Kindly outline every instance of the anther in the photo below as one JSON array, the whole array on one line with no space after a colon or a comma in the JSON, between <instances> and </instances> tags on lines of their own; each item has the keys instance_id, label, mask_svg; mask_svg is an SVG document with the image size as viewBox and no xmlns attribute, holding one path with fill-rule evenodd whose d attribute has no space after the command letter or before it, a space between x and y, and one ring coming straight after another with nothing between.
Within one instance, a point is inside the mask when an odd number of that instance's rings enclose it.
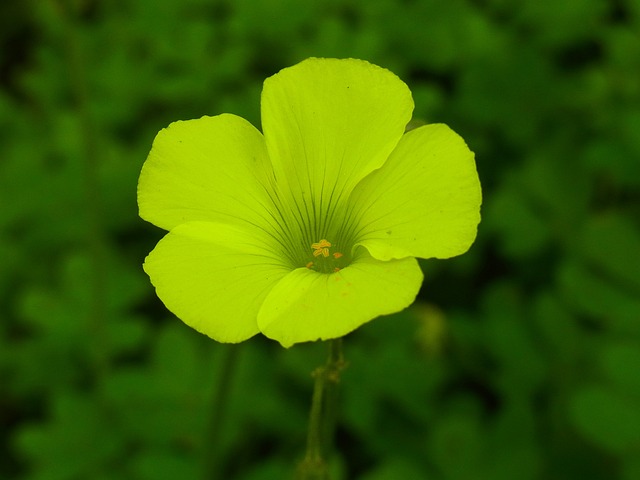
<instances>
[{"instance_id":1,"label":"anther","mask_svg":"<svg viewBox=\"0 0 640 480\"><path fill-rule=\"evenodd\" d=\"M326 247L330 247L333 245L325 239L323 239L318 242L311 245L311 248L315 250L316 249L321 249Z\"/></svg>"},{"instance_id":2,"label":"anther","mask_svg":"<svg viewBox=\"0 0 640 480\"><path fill-rule=\"evenodd\" d=\"M323 239L318 242L311 245L311 247L314 251L313 254L315 258L321 255L325 257L329 257L329 248L332 244L325 239Z\"/></svg>"}]
</instances>

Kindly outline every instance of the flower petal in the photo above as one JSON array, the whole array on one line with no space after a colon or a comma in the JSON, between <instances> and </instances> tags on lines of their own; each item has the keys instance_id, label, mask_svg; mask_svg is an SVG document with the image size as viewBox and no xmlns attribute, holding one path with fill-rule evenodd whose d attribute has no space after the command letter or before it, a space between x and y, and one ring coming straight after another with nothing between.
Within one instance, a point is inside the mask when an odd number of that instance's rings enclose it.
<instances>
[{"instance_id":1,"label":"flower petal","mask_svg":"<svg viewBox=\"0 0 640 480\"><path fill-rule=\"evenodd\" d=\"M480 219L481 189L473 155L462 139L446 125L436 124L421 127L406 133L383 167L366 178L357 186L352 197L353 205L361 206L358 215L361 222L358 244L365 246L372 256L381 260L411 256L426 258L447 258L464 253L474 241Z\"/></svg>"},{"instance_id":2,"label":"flower petal","mask_svg":"<svg viewBox=\"0 0 640 480\"><path fill-rule=\"evenodd\" d=\"M261 304L273 286L290 271L254 234L260 232L248 232L232 226L206 222L190 222L178 226L165 236L145 260L144 268L156 290L158 296L171 311L188 325L218 341L235 343L242 341L258 333L257 314Z\"/></svg>"},{"instance_id":3,"label":"flower petal","mask_svg":"<svg viewBox=\"0 0 640 480\"><path fill-rule=\"evenodd\" d=\"M264 186L270 169L264 139L259 131L242 118L224 113L218 116L175 122L159 132L154 141L152 149L142 169L138 186L138 201L141 217L168 231L175 226L190 221L218 221L235 223L245 221L262 224L270 217L266 209L268 202Z\"/></svg>"},{"instance_id":4,"label":"flower petal","mask_svg":"<svg viewBox=\"0 0 640 480\"><path fill-rule=\"evenodd\" d=\"M324 274L305 269L296 269L283 278L268 294L258 314L258 324L262 333L288 347L295 343L340 337L378 316L392 313L402 310L413 302L420 288L423 276L416 260L412 258L383 262L374 259L365 252L352 265L332 274Z\"/></svg>"},{"instance_id":5,"label":"flower petal","mask_svg":"<svg viewBox=\"0 0 640 480\"><path fill-rule=\"evenodd\" d=\"M307 218L311 215L331 215L331 211L346 198L355 185L368 174L382 165L401 137L413 111L413 103L409 89L398 77L389 71L361 60L310 58L296 65L282 70L265 81L261 99L262 125L268 151L278 182L285 186L284 191L291 196L301 214ZM316 234L323 235L321 228ZM312 217L311 224L317 220Z\"/></svg>"}]
</instances>

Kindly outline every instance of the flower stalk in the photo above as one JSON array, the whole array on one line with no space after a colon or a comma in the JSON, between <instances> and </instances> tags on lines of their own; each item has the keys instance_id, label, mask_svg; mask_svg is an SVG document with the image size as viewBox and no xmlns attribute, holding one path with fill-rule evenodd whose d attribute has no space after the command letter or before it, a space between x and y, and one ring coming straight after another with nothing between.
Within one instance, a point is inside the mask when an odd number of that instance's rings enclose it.
<instances>
[{"instance_id":1,"label":"flower stalk","mask_svg":"<svg viewBox=\"0 0 640 480\"><path fill-rule=\"evenodd\" d=\"M342 371L346 366L343 355L341 338L328 341L329 353L326 364L315 369L312 375L315 380L309 422L306 451L305 456L298 466L296 480L329 480L328 456L332 447L337 413L337 403L338 385Z\"/></svg>"}]
</instances>

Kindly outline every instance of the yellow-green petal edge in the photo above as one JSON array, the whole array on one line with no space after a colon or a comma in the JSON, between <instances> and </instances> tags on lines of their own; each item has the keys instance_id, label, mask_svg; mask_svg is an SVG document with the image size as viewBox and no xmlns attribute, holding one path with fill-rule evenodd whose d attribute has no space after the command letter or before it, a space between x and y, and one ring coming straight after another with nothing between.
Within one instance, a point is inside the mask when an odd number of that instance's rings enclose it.
<instances>
[{"instance_id":1,"label":"yellow-green petal edge","mask_svg":"<svg viewBox=\"0 0 640 480\"><path fill-rule=\"evenodd\" d=\"M357 187L352 198L360 223L358 244L365 246L374 257L383 260L410 256L424 258L449 258L466 252L475 239L480 218L481 189L473 154L462 139L446 125L432 124L415 129L404 135L384 166L363 180Z\"/></svg>"},{"instance_id":2,"label":"yellow-green petal edge","mask_svg":"<svg viewBox=\"0 0 640 480\"><path fill-rule=\"evenodd\" d=\"M336 273L322 274L306 269L296 269L283 278L267 296L258 314L258 325L262 333L288 347L295 343L336 338L343 336L365 323L379 316L398 312L413 303L423 281L423 274L416 260L412 258L382 262L371 257L365 252L361 252L357 261Z\"/></svg>"},{"instance_id":3,"label":"yellow-green petal edge","mask_svg":"<svg viewBox=\"0 0 640 480\"><path fill-rule=\"evenodd\" d=\"M408 87L392 72L362 60L311 58L283 70L265 80L261 100L262 124L268 151L278 181L283 183L301 209L310 209L327 214L337 205L346 200L355 185L365 176L382 165L401 137L413 111L413 101Z\"/></svg>"},{"instance_id":4,"label":"yellow-green petal edge","mask_svg":"<svg viewBox=\"0 0 640 480\"><path fill-rule=\"evenodd\" d=\"M138 201L140 217L166 230L188 221L218 221L228 223L255 223L264 226L269 219L268 198L263 186L271 171L263 135L245 119L229 114L212 117L203 117L197 120L179 121L160 131L156 137L147 159L143 166L138 185Z\"/></svg>"},{"instance_id":5,"label":"yellow-green petal edge","mask_svg":"<svg viewBox=\"0 0 640 480\"><path fill-rule=\"evenodd\" d=\"M144 269L166 307L185 323L200 332L220 342L234 343L243 341L258 333L257 315L262 303L273 286L289 272L255 232L247 231L226 225L206 222L190 222L176 227L162 239L145 260Z\"/></svg>"}]
</instances>

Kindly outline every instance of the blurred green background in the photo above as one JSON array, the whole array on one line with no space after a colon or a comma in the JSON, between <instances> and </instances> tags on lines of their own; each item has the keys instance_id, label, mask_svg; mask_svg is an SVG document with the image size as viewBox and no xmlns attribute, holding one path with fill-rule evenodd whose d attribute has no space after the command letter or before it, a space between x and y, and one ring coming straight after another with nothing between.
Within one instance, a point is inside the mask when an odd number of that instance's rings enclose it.
<instances>
[{"instance_id":1,"label":"blurred green background","mask_svg":"<svg viewBox=\"0 0 640 480\"><path fill-rule=\"evenodd\" d=\"M163 233L137 218L136 179L156 133L172 121L231 111L259 126L259 95L264 78L309 56L357 57L385 66L405 80L413 91L418 120L449 123L475 151L485 199L478 239L468 254L451 261L423 261L426 278L418 303L405 312L373 321L345 338L345 356L350 363L343 375L336 455L332 464L336 479L383 480L640 479L640 1L636 0L183 0L43 1L3 0L0 13L0 478L27 480L124 479L151 480L204 478L205 464L214 462L225 479L257 480L289 478L303 450L312 384L310 371L325 359L323 344L302 344L287 350L259 336L239 346L219 345L185 326L163 309L140 265ZM217 428L212 405L225 363L238 360L228 385L229 406Z\"/></svg>"}]
</instances>

